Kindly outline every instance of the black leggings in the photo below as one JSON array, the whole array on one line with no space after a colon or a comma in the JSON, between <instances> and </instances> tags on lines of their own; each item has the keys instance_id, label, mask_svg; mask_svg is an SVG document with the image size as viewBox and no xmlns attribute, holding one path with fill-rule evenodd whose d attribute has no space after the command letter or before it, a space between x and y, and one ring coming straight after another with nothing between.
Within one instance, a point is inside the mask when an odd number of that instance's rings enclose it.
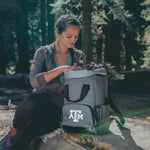
<instances>
[{"instance_id":1,"label":"black leggings","mask_svg":"<svg viewBox=\"0 0 150 150\"><path fill-rule=\"evenodd\" d=\"M61 115L61 108L57 106L49 100L45 99L44 95L38 94L32 94L34 93L30 94L21 102L16 111L13 122L13 127L17 128L15 129L20 129L28 123L30 123L32 127L33 125L32 131L35 134L40 135L50 132L59 127L60 123Z\"/></svg>"}]
</instances>

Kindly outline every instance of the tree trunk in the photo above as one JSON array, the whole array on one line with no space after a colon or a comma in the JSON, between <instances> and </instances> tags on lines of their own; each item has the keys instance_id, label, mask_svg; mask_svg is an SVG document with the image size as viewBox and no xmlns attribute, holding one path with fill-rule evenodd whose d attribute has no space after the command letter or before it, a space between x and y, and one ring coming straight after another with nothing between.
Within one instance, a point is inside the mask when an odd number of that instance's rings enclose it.
<instances>
[{"instance_id":1,"label":"tree trunk","mask_svg":"<svg viewBox=\"0 0 150 150\"><path fill-rule=\"evenodd\" d=\"M28 41L28 10L26 4L26 2L22 3L24 4L20 4L21 6L19 7L23 10L22 11L18 19L18 25L16 30L17 38L18 51L18 55L19 59L17 64L16 67L16 72L19 73L28 73L29 71L29 59L28 52L29 48Z\"/></svg>"},{"instance_id":2,"label":"tree trunk","mask_svg":"<svg viewBox=\"0 0 150 150\"><path fill-rule=\"evenodd\" d=\"M42 45L45 45L47 43L46 40L46 7L45 0L40 0L41 14L41 27L42 41Z\"/></svg>"},{"instance_id":3,"label":"tree trunk","mask_svg":"<svg viewBox=\"0 0 150 150\"><path fill-rule=\"evenodd\" d=\"M126 54L125 52L126 64L126 70L132 70L132 61L131 57L132 49L132 36L130 32L128 31L126 32L125 41L125 50Z\"/></svg>"},{"instance_id":4,"label":"tree trunk","mask_svg":"<svg viewBox=\"0 0 150 150\"><path fill-rule=\"evenodd\" d=\"M5 53L2 49L2 46L4 45L0 44L1 48L0 49L0 74L6 74L6 57Z\"/></svg>"},{"instance_id":5,"label":"tree trunk","mask_svg":"<svg viewBox=\"0 0 150 150\"><path fill-rule=\"evenodd\" d=\"M6 74L6 65L3 61L2 63L3 60L1 58L0 56L0 58L2 61L0 61L0 74Z\"/></svg>"},{"instance_id":6,"label":"tree trunk","mask_svg":"<svg viewBox=\"0 0 150 150\"><path fill-rule=\"evenodd\" d=\"M54 29L55 15L53 14L51 14L51 12L53 8L50 6L49 5L49 4L53 4L54 2L54 0L47 0L47 15L48 29L48 43L51 43L55 41L55 29Z\"/></svg>"},{"instance_id":7,"label":"tree trunk","mask_svg":"<svg viewBox=\"0 0 150 150\"><path fill-rule=\"evenodd\" d=\"M110 47L112 38L111 35L112 37L110 26L110 24L106 25L104 28L105 40L105 44L104 57L105 62L110 62L110 53L111 45Z\"/></svg>"},{"instance_id":8,"label":"tree trunk","mask_svg":"<svg viewBox=\"0 0 150 150\"><path fill-rule=\"evenodd\" d=\"M30 87L29 78L27 73L18 73L20 74L9 75L11 74L1 75L0 76L0 85L2 86L17 87Z\"/></svg>"},{"instance_id":9,"label":"tree trunk","mask_svg":"<svg viewBox=\"0 0 150 150\"><path fill-rule=\"evenodd\" d=\"M120 70L120 59L121 43L121 29L118 21L116 20L114 20L110 22L107 26L105 30L105 59L106 63L107 61L111 63L114 66L116 66L116 69L119 70Z\"/></svg>"},{"instance_id":10,"label":"tree trunk","mask_svg":"<svg viewBox=\"0 0 150 150\"><path fill-rule=\"evenodd\" d=\"M102 34L98 35L98 37L96 42L96 46L97 60L97 64L102 63L102 47L103 41Z\"/></svg>"},{"instance_id":11,"label":"tree trunk","mask_svg":"<svg viewBox=\"0 0 150 150\"><path fill-rule=\"evenodd\" d=\"M83 21L82 36L82 46L83 52L84 50L86 55L87 61L87 63L90 63L92 60L92 50L91 46L92 48L91 43L91 6L92 8L91 4L91 0L82 0L83 17Z\"/></svg>"},{"instance_id":12,"label":"tree trunk","mask_svg":"<svg viewBox=\"0 0 150 150\"><path fill-rule=\"evenodd\" d=\"M82 32L79 33L81 34L79 34L77 42L75 43L75 47L78 49L82 50Z\"/></svg>"}]
</instances>

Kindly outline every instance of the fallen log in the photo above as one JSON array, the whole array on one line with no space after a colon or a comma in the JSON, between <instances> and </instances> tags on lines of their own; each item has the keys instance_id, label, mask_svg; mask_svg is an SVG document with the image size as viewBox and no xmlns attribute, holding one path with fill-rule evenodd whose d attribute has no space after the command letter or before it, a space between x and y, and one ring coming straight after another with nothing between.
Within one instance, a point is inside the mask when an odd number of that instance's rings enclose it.
<instances>
[{"instance_id":1,"label":"fallen log","mask_svg":"<svg viewBox=\"0 0 150 150\"><path fill-rule=\"evenodd\" d=\"M0 86L4 86L15 87L26 87L30 86L29 79L29 77L27 73L17 73L19 74L14 74L12 75L8 74L4 75L0 74Z\"/></svg>"},{"instance_id":2,"label":"fallen log","mask_svg":"<svg viewBox=\"0 0 150 150\"><path fill-rule=\"evenodd\" d=\"M149 77L150 75L150 69L145 70L145 69L141 70L129 71L120 71L120 74L123 74L127 77L131 77L131 76L135 77L139 76L137 77Z\"/></svg>"},{"instance_id":3,"label":"fallen log","mask_svg":"<svg viewBox=\"0 0 150 150\"><path fill-rule=\"evenodd\" d=\"M140 92L142 93L149 92L150 88L150 70L138 70L134 71L121 71L120 74L124 74L125 75L125 79L115 82L117 83L117 87L118 87L127 91Z\"/></svg>"}]
</instances>

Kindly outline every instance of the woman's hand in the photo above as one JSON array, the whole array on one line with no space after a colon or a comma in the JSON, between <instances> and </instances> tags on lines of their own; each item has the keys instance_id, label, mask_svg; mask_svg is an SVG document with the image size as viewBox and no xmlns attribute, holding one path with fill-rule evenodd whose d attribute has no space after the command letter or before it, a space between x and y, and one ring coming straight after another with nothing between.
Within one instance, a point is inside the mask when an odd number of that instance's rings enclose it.
<instances>
[{"instance_id":1,"label":"woman's hand","mask_svg":"<svg viewBox=\"0 0 150 150\"><path fill-rule=\"evenodd\" d=\"M63 72L65 72L71 70L81 70L83 68L79 66L74 65L72 66L65 65L67 66L62 66L59 68L63 70Z\"/></svg>"},{"instance_id":2,"label":"woman's hand","mask_svg":"<svg viewBox=\"0 0 150 150\"><path fill-rule=\"evenodd\" d=\"M54 69L50 71L44 73L44 77L47 83L49 82L61 74L61 73L66 72L70 70L78 70L82 69L82 67L73 65L74 66L70 66L66 65L65 66L61 66Z\"/></svg>"}]
</instances>

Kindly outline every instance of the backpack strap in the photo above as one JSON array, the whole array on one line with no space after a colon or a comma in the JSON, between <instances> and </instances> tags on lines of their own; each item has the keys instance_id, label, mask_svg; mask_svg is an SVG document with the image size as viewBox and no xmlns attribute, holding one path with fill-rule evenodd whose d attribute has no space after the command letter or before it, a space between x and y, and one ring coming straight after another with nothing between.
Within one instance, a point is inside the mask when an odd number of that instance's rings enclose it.
<instances>
[{"instance_id":1,"label":"backpack strap","mask_svg":"<svg viewBox=\"0 0 150 150\"><path fill-rule=\"evenodd\" d=\"M79 102L83 100L88 93L89 89L90 89L90 85L84 84L81 91L80 96L80 98L76 100L71 100L69 97L69 85L67 85L69 84L65 85L64 90L64 97L65 97L67 101L72 102Z\"/></svg>"},{"instance_id":2,"label":"backpack strap","mask_svg":"<svg viewBox=\"0 0 150 150\"><path fill-rule=\"evenodd\" d=\"M105 100L105 104L109 104L111 108L112 108L119 118L122 125L126 122L125 121L123 115L119 109L117 108L112 99L109 94L107 99L106 97ZM118 124L118 123L117 122L117 124Z\"/></svg>"}]
</instances>

